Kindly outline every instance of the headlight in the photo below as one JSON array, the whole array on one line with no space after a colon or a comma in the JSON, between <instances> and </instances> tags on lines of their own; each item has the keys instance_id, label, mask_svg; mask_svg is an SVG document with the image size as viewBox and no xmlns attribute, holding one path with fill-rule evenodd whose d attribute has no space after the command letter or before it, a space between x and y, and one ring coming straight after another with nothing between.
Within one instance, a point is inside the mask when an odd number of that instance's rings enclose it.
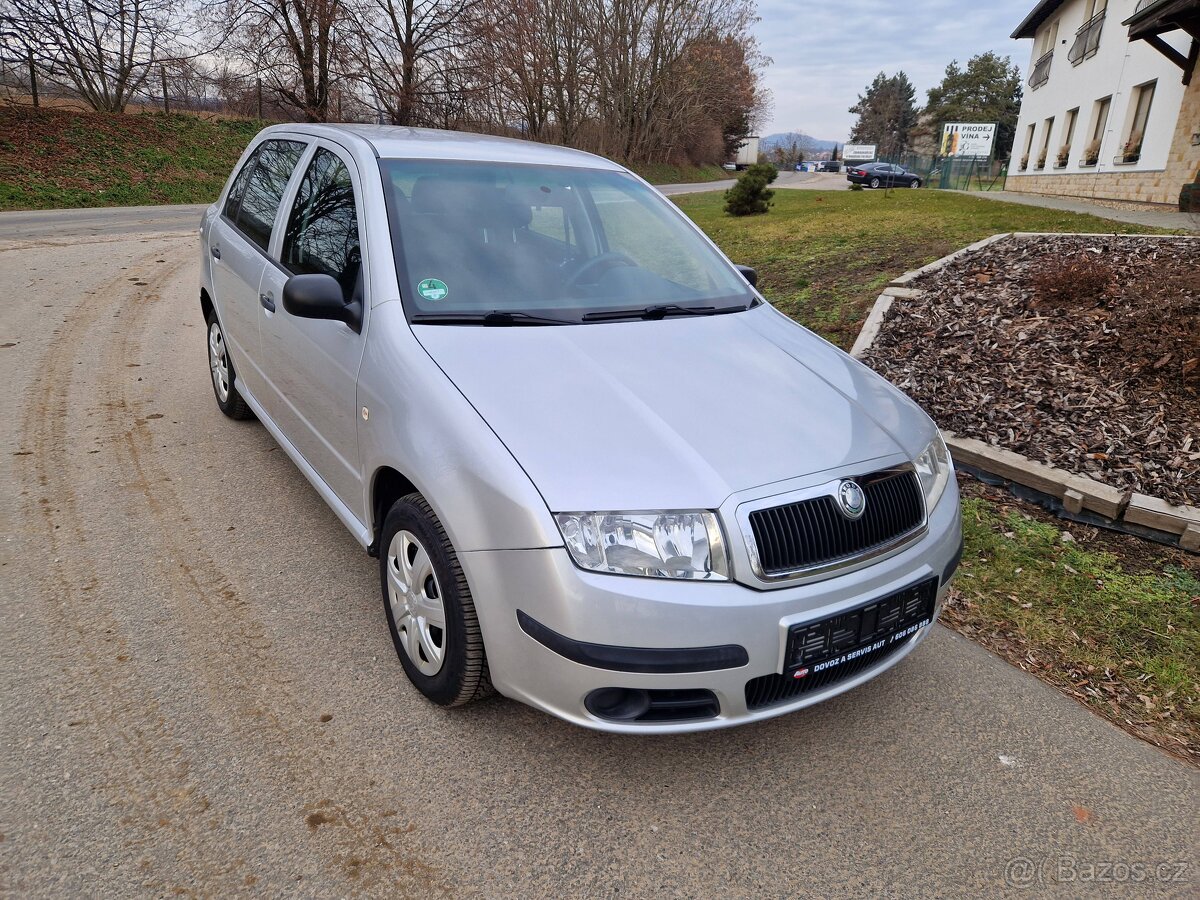
<instances>
[{"instance_id":1,"label":"headlight","mask_svg":"<svg viewBox=\"0 0 1200 900\"><path fill-rule=\"evenodd\" d=\"M582 568L599 572L678 579L721 581L728 579L729 565L721 529L713 511L676 511L558 513L555 517L569 551L576 564Z\"/></svg>"},{"instance_id":2,"label":"headlight","mask_svg":"<svg viewBox=\"0 0 1200 900\"><path fill-rule=\"evenodd\" d=\"M947 447L939 432L914 462L925 495L926 509L931 513L945 489L952 467Z\"/></svg>"}]
</instances>

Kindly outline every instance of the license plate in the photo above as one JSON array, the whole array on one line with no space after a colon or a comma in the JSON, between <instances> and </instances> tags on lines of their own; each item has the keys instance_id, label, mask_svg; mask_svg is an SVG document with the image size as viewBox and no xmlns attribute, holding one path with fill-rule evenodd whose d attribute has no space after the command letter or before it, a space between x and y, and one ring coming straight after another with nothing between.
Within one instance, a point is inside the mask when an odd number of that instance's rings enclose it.
<instances>
[{"instance_id":1,"label":"license plate","mask_svg":"<svg viewBox=\"0 0 1200 900\"><path fill-rule=\"evenodd\" d=\"M789 629L784 669L798 678L840 666L866 654L875 652L910 637L932 621L938 586L938 578L931 578L859 607L820 621L794 625Z\"/></svg>"}]
</instances>

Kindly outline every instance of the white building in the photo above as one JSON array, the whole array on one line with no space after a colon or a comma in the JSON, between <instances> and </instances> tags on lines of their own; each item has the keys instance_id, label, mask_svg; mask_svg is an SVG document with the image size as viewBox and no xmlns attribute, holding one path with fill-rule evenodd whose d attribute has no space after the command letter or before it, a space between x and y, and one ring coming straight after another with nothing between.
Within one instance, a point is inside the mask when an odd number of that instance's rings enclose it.
<instances>
[{"instance_id":1,"label":"white building","mask_svg":"<svg viewBox=\"0 0 1200 900\"><path fill-rule=\"evenodd\" d=\"M1194 78L1200 41L1200 0L1041 0L1012 34L1013 39L1033 39L1028 80L1020 113L1006 188L1015 191L1176 204L1182 184L1195 182L1200 164L1200 77Z\"/></svg>"}]
</instances>

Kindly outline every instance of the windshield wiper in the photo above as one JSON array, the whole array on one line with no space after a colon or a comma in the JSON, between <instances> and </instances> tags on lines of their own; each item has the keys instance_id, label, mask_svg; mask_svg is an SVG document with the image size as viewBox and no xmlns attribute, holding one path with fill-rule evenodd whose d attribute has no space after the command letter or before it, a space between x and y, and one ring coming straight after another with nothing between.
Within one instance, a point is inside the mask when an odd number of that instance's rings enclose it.
<instances>
[{"instance_id":1,"label":"windshield wiper","mask_svg":"<svg viewBox=\"0 0 1200 900\"><path fill-rule=\"evenodd\" d=\"M665 304L634 308L602 310L586 314L582 317L583 321L598 321L628 319L658 320L670 316L706 316L745 311L753 305L752 301L749 305L735 305L722 307L702 306L684 306L676 304Z\"/></svg>"},{"instance_id":2,"label":"windshield wiper","mask_svg":"<svg viewBox=\"0 0 1200 900\"><path fill-rule=\"evenodd\" d=\"M494 310L489 312L453 312L419 313L412 315L411 322L415 324L504 326L547 325L565 325L578 324L577 320L543 316L517 311Z\"/></svg>"}]
</instances>

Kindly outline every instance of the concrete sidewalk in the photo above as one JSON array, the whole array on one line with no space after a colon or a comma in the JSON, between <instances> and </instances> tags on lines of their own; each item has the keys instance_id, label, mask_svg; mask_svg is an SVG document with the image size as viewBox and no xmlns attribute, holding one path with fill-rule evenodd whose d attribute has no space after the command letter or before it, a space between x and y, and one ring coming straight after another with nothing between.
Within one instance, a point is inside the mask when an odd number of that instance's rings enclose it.
<instances>
[{"instance_id":1,"label":"concrete sidewalk","mask_svg":"<svg viewBox=\"0 0 1200 900\"><path fill-rule=\"evenodd\" d=\"M1111 208L1090 200L1010 191L954 191L978 198L1086 214L1121 222L1151 227L1189 231L1200 231L1200 214L1184 213L1169 209L1123 209Z\"/></svg>"}]
</instances>

